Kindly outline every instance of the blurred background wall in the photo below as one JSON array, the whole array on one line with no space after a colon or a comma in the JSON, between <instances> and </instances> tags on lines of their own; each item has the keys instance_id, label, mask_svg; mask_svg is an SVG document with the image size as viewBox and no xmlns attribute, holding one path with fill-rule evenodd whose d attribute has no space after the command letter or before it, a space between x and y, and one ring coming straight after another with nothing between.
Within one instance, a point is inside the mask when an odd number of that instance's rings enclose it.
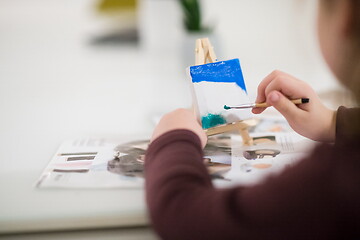
<instances>
[{"instance_id":1,"label":"blurred background wall","mask_svg":"<svg viewBox=\"0 0 360 240\"><path fill-rule=\"evenodd\" d=\"M252 89L256 87L260 80L273 70L278 69L289 72L309 82L316 88L322 91L324 87L334 87L335 83L333 77L323 62L318 46L316 31L316 21L317 1L309 0L275 0L271 1L261 0L250 1L242 0L225 0L221 1L211 0L203 0L202 3L204 19L204 23L214 30L209 39L215 40L215 50L218 54L219 59L240 58L245 72L247 84ZM162 44L174 44L173 48L181 47L185 34L182 30L182 16L177 5L176 1L144 0L146 6L143 10L147 13L139 17L145 22L147 38L150 47L154 47L156 40L159 47L163 48ZM152 17L141 18L149 13ZM161 9L160 5L166 6L167 10ZM147 8L147 5L152 5L155 9ZM167 38L168 42L160 41ZM325 78L328 84L324 84Z\"/></svg>"}]
</instances>

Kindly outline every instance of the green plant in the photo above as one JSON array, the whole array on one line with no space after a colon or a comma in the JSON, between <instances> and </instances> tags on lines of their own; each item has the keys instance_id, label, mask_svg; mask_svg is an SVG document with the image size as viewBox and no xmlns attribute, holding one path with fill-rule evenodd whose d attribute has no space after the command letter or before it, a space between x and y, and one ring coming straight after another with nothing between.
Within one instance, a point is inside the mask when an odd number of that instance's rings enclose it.
<instances>
[{"instance_id":1,"label":"green plant","mask_svg":"<svg viewBox=\"0 0 360 240\"><path fill-rule=\"evenodd\" d=\"M190 32L198 32L207 30L202 26L201 10L201 6L198 0L179 0L183 10L184 16L184 24L186 29Z\"/></svg>"}]
</instances>

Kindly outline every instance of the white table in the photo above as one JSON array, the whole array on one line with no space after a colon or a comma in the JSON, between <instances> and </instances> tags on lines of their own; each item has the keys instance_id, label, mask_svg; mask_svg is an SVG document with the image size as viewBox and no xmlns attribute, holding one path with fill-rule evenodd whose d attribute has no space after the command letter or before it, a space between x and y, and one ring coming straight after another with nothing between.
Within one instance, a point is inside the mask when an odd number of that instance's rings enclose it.
<instances>
[{"instance_id":1,"label":"white table","mask_svg":"<svg viewBox=\"0 0 360 240\"><path fill-rule=\"evenodd\" d=\"M87 9L92 5L87 1L72 2L44 1L39 0L35 2L19 1L2 1L0 9L0 173L0 233L11 232L62 230L85 228L126 227L143 227L148 225L143 190L46 190L34 188L34 184L62 141L69 139L87 137L103 137L110 138L135 134L149 136L153 127L152 118L157 114L181 106L189 106L190 98L187 83L182 77L186 74L177 68L177 57L155 56L135 46L115 46L95 47L90 44L92 33L87 27L95 21ZM146 228L140 231L140 235L152 231Z\"/></svg>"}]
</instances>

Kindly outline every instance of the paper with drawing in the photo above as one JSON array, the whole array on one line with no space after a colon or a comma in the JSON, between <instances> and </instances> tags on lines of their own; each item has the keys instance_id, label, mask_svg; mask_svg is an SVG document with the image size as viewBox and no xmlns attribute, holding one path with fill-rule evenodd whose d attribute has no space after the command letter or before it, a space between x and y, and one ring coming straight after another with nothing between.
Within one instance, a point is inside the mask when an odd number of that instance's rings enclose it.
<instances>
[{"instance_id":1,"label":"paper with drawing","mask_svg":"<svg viewBox=\"0 0 360 240\"><path fill-rule=\"evenodd\" d=\"M262 119L250 134L254 140L254 146L243 146L239 135L218 135L209 138L208 143L204 150L204 162L216 186L223 187L239 184L245 185L257 183L270 174L275 174L294 164L307 153L309 148L314 144L311 140L306 139L293 132L285 121L280 119ZM143 173L144 169L144 155L150 140L137 140L119 141L100 139L82 139L65 141L59 148L37 182L36 187L42 188L142 188L144 183Z\"/></svg>"}]
</instances>

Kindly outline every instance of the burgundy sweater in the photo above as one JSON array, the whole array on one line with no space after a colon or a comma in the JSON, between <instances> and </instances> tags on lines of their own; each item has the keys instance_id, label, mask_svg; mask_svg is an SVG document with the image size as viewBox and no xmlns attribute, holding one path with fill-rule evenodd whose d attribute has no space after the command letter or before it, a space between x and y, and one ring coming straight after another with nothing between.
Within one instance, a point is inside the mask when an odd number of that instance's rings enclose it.
<instances>
[{"instance_id":1,"label":"burgundy sweater","mask_svg":"<svg viewBox=\"0 0 360 240\"><path fill-rule=\"evenodd\" d=\"M166 133L155 140L150 146L147 152L145 164L146 178L146 196L150 216L153 227L162 239L180 240L191 239L337 239L360 239L360 133L353 130L349 131L349 126L360 125L359 110L340 107L337 114L336 133L336 143L331 145L323 144L317 147L310 156L302 160L295 166L288 169L279 175L270 177L263 182L251 187L236 187L228 189L215 189L202 161L203 154L199 137L192 132L187 130L176 130Z\"/></svg>"}]
</instances>

